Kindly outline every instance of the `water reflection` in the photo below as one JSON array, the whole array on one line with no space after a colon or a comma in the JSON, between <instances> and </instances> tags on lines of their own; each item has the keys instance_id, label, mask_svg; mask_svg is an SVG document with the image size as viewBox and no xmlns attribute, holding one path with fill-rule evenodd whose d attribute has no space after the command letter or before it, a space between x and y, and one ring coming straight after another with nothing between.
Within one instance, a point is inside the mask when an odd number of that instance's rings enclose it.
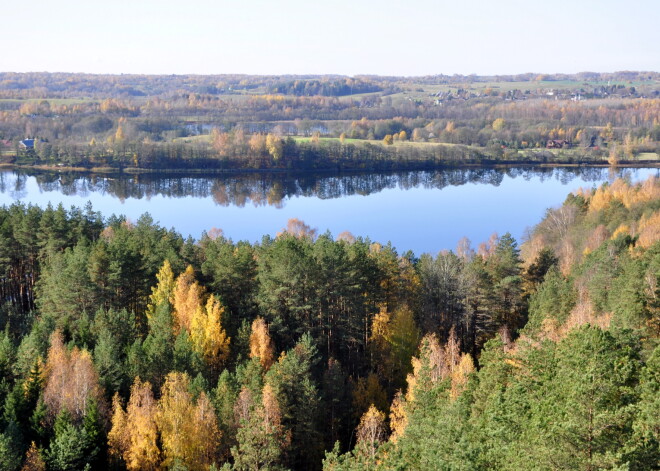
<instances>
[{"instance_id":1,"label":"water reflection","mask_svg":"<svg viewBox=\"0 0 660 471\"><path fill-rule=\"evenodd\" d=\"M456 169L386 173L343 174L277 173L252 173L208 176L192 175L150 174L131 176L82 175L78 173L26 172L5 171L0 173L0 192L7 193L15 200L25 197L25 187L28 177L34 177L41 192L56 192L69 196L85 197L92 193L112 196L122 201L131 198L148 200L154 196L212 198L217 205L242 207L246 205L283 207L286 200L295 197L315 197L321 199L331 199L354 195L367 195L395 188L406 190L414 188L436 189L469 184L482 184L499 186L506 176L542 182L553 178L565 185L578 178L587 182L597 182L627 175L631 170L581 167L559 168L496 168Z\"/></svg>"}]
</instances>

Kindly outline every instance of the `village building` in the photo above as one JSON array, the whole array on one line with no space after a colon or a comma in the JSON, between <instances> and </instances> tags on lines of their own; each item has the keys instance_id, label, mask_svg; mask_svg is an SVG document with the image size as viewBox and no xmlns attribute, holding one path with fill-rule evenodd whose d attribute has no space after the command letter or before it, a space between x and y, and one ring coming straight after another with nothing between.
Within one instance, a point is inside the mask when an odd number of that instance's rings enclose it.
<instances>
[{"instance_id":1,"label":"village building","mask_svg":"<svg viewBox=\"0 0 660 471\"><path fill-rule=\"evenodd\" d=\"M22 149L31 150L29 149L34 149L35 145L35 139L24 139L20 141L20 145Z\"/></svg>"},{"instance_id":2,"label":"village building","mask_svg":"<svg viewBox=\"0 0 660 471\"><path fill-rule=\"evenodd\" d=\"M569 148L571 147L571 143L569 141L565 140L548 140L546 144L546 148L551 149L556 149Z\"/></svg>"}]
</instances>

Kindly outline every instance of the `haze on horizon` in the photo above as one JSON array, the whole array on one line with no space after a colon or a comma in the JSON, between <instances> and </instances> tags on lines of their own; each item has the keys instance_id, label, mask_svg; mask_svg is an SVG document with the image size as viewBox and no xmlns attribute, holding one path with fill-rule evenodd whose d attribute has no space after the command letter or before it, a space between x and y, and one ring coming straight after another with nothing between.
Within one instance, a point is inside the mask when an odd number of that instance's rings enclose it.
<instances>
[{"instance_id":1,"label":"haze on horizon","mask_svg":"<svg viewBox=\"0 0 660 471\"><path fill-rule=\"evenodd\" d=\"M28 71L151 74L251 74L266 75L301 74L382 75L411 76L443 74L463 74L574 73L583 71L610 72L623 70L660 71L660 28L656 27L660 12L658 0L631 0L623 4L615 0L551 1L502 0L498 2L480 1L416 0L412 2L335 0L323 3L311 3L300 0L248 0L241 2L190 0L184 3L167 0L116 1L110 2L27 0L3 5L4 24L0 31L0 71L24 72Z\"/></svg>"}]
</instances>

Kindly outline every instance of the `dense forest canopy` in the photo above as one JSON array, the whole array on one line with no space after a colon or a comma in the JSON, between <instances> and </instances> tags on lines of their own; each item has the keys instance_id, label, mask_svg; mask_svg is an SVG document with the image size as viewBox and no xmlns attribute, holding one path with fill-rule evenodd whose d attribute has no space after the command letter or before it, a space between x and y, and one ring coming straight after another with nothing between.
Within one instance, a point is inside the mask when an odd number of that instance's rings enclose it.
<instances>
[{"instance_id":1,"label":"dense forest canopy","mask_svg":"<svg viewBox=\"0 0 660 471\"><path fill-rule=\"evenodd\" d=\"M628 162L657 160L660 138L660 75L655 72L632 72L565 74L529 74L513 76L434 76L430 77L185 75L162 76L0 72L0 160L21 165L61 165L95 168L106 167L144 169L183 168L226 169L376 169L407 169L491 162Z\"/></svg>"},{"instance_id":2,"label":"dense forest canopy","mask_svg":"<svg viewBox=\"0 0 660 471\"><path fill-rule=\"evenodd\" d=\"M294 219L278 235L254 244L229 240L213 229L196 241L159 226L147 214L134 223L119 216L104 217L90 208L39 207L20 204L0 208L0 403L0 469L240 469L654 469L660 465L660 403L660 183L653 178L635 185L622 180L569 194L562 206L550 209L521 245L509 234L495 235L474 249L468 240L436 256L397 251L394 247L344 233L335 238Z\"/></svg>"}]
</instances>

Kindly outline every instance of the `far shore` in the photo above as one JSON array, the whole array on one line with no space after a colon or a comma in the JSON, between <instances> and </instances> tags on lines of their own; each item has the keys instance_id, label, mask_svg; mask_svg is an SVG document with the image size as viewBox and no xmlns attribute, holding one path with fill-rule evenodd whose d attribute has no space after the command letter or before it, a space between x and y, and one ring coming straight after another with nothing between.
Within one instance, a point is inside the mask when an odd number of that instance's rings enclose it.
<instances>
[{"instance_id":1,"label":"far shore","mask_svg":"<svg viewBox=\"0 0 660 471\"><path fill-rule=\"evenodd\" d=\"M478 163L468 162L463 163L447 162L425 165L404 165L386 169L346 168L327 168L313 169L291 168L234 168L230 169L208 168L168 168L113 167L107 166L93 167L38 164L40 165L32 165L8 163L0 163L0 169L17 170L33 170L47 172L72 172L103 175L114 174L134 175L147 174L229 174L252 173L288 173L292 172L315 173L335 173L339 172L354 173L363 173L389 171L404 171L454 169L467 168L518 168L522 167L537 168L577 168L581 167L592 168L660 168L660 161L656 160L646 161L621 161L613 166L604 161L600 163L590 162L538 162L510 161L504 162L490 161Z\"/></svg>"}]
</instances>

